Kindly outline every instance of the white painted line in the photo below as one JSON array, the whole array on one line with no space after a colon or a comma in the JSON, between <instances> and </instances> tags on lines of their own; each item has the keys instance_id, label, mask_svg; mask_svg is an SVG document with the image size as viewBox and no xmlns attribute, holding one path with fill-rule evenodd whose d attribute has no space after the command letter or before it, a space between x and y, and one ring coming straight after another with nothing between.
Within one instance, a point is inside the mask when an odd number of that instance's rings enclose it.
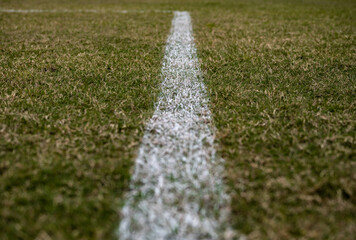
<instances>
[{"instance_id":1,"label":"white painted line","mask_svg":"<svg viewBox=\"0 0 356 240\"><path fill-rule=\"evenodd\" d=\"M161 85L161 93L153 116L147 125L145 134L142 141L135 164L135 170L131 180L130 191L127 196L126 203L122 210L122 218L118 231L119 239L124 240L131 240L196 239L236 239L237 235L229 228L229 196L225 193L222 179L223 161L216 156L214 145L214 130L208 105L205 87L202 81L200 68L195 48L190 15L186 12L174 12L171 31L166 47L162 70L163 81Z\"/></svg>"},{"instance_id":2,"label":"white painted line","mask_svg":"<svg viewBox=\"0 0 356 240\"><path fill-rule=\"evenodd\" d=\"M7 13L124 13L122 14L131 13L145 13L149 12L164 13L170 13L173 11L167 10L110 10L106 11L106 10L86 9L0 9L0 12Z\"/></svg>"}]
</instances>

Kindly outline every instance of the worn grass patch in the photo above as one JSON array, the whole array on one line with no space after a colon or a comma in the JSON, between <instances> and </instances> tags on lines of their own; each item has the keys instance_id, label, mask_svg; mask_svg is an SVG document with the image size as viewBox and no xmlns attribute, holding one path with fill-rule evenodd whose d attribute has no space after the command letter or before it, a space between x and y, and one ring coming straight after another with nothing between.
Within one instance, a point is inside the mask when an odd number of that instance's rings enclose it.
<instances>
[{"instance_id":1,"label":"worn grass patch","mask_svg":"<svg viewBox=\"0 0 356 240\"><path fill-rule=\"evenodd\" d=\"M74 13L8 14L0 13L0 167L0 239L46 239L47 235L54 239L109 239L113 237L114 229L118 224L120 198L127 187L130 176L130 169L134 155L142 135L143 124L151 116L155 99L159 90L161 61L172 15L168 14L96 14Z\"/></svg>"},{"instance_id":2,"label":"worn grass patch","mask_svg":"<svg viewBox=\"0 0 356 240\"><path fill-rule=\"evenodd\" d=\"M227 178L233 198L232 205L235 227L247 235L251 239L348 239L356 234L356 170L356 138L356 54L355 21L356 11L355 4L349 1L244 1L235 1L203 11L194 11L193 16L197 43L206 82L211 100L212 109L218 130L219 152L227 161L226 165Z\"/></svg>"}]
</instances>

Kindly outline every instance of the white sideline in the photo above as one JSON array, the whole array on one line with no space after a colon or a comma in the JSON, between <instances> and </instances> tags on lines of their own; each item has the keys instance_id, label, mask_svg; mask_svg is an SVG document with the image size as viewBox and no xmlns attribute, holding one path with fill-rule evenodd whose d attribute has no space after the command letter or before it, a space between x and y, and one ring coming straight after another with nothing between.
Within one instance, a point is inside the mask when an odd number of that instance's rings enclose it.
<instances>
[{"instance_id":1,"label":"white sideline","mask_svg":"<svg viewBox=\"0 0 356 240\"><path fill-rule=\"evenodd\" d=\"M153 116L146 126L146 130L138 153L130 186L130 190L126 198L126 204L122 210L122 218L118 231L118 235L121 240L146 240L181 239L187 240L204 239L236 239L237 235L229 228L229 198L224 189L224 185L221 178L223 170L222 166L223 160L216 156L214 146L214 130L211 119L205 87L202 81L200 68L195 47L190 16L188 12L174 12L170 36L168 37L162 69L163 81L161 85L161 93Z\"/></svg>"},{"instance_id":2,"label":"white sideline","mask_svg":"<svg viewBox=\"0 0 356 240\"><path fill-rule=\"evenodd\" d=\"M109 12L112 13L124 13L122 14L129 13L143 13L147 12L166 13L170 13L173 11L167 10L108 10L110 11L91 9L0 9L0 12L7 13L78 13L105 13Z\"/></svg>"}]
</instances>

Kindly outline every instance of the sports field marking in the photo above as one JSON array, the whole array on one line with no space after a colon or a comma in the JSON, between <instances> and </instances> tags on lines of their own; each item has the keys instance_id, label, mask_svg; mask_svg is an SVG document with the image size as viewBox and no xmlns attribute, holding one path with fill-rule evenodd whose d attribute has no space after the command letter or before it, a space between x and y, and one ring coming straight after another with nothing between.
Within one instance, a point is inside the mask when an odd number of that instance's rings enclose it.
<instances>
[{"instance_id":1,"label":"sports field marking","mask_svg":"<svg viewBox=\"0 0 356 240\"><path fill-rule=\"evenodd\" d=\"M161 85L161 93L153 116L146 126L146 131L141 144L136 161L128 195L126 199L126 204L122 210L122 219L118 231L119 239L150 239L154 240L165 239L232 239L234 234L227 223L229 215L229 196L225 193L222 179L223 161L216 156L214 145L214 134L205 87L202 81L200 68L195 47L190 16L188 12L174 12L170 36L168 37L162 69L163 81Z\"/></svg>"},{"instance_id":2,"label":"sports field marking","mask_svg":"<svg viewBox=\"0 0 356 240\"><path fill-rule=\"evenodd\" d=\"M74 10L70 9L0 9L0 12L7 13L109 13L107 12L114 13L124 13L122 14L129 13L144 13L148 12L165 13L170 13L173 11L167 10L106 10L86 9L78 9Z\"/></svg>"}]
</instances>

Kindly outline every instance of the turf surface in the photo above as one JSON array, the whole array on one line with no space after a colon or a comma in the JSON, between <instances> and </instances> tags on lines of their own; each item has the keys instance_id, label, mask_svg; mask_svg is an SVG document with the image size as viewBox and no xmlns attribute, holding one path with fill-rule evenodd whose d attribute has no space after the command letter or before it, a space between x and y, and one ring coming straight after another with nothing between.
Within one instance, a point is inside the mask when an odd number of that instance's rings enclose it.
<instances>
[{"instance_id":1,"label":"turf surface","mask_svg":"<svg viewBox=\"0 0 356 240\"><path fill-rule=\"evenodd\" d=\"M152 9L189 10L192 15L194 32L217 130L219 153L226 159L226 180L232 197L233 223L235 228L244 233L251 239L347 239L356 234L356 162L355 138L356 134L356 47L355 28L356 4L351 0L324 0L182 1L83 1L4 1L0 2L0 8L63 9L98 9L107 13L52 13L30 14L0 13L0 239L111 239L118 224L121 196L126 191L132 165L145 122L150 118L158 91L159 75L165 42L173 14L149 12L143 13L114 14L113 10L143 10Z\"/></svg>"},{"instance_id":2,"label":"turf surface","mask_svg":"<svg viewBox=\"0 0 356 240\"><path fill-rule=\"evenodd\" d=\"M145 14L59 14L1 14L0 55L0 175L0 239L31 239L48 235L55 239L109 239L113 237L114 230L118 225L120 198L128 184L133 157L141 138L144 123L151 115L160 80L159 76L163 51L171 20L171 15Z\"/></svg>"},{"instance_id":3,"label":"turf surface","mask_svg":"<svg viewBox=\"0 0 356 240\"><path fill-rule=\"evenodd\" d=\"M344 2L320 1L289 1L288 4L281 1L257 1L249 2L239 1L228 9L215 7L213 10L197 12L193 15L197 42L207 87L210 91L211 107L215 117L221 154L227 161L227 177L233 198L232 207L236 227L253 239L347 239L356 233L355 213L356 209L356 150L355 146L356 124L356 72L355 5Z\"/></svg>"}]
</instances>

